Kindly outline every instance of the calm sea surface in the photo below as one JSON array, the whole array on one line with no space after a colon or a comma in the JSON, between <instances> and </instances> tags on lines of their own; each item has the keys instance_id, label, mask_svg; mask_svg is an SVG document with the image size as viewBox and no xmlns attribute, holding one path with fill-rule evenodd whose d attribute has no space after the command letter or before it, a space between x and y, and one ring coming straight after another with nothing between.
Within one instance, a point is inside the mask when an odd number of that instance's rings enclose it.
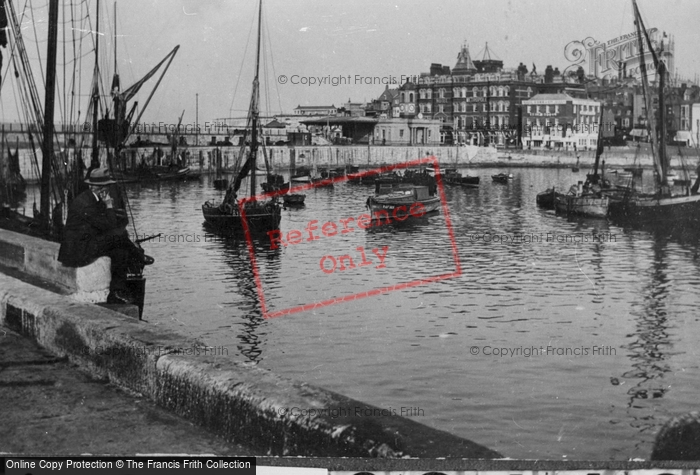
<instances>
[{"instance_id":1,"label":"calm sea surface","mask_svg":"<svg viewBox=\"0 0 700 475\"><path fill-rule=\"evenodd\" d=\"M462 275L265 320L247 247L236 240L209 239L200 207L206 199L222 199L206 175L200 182L130 185L128 190L139 235L163 233L161 240L142 245L157 263L148 268L146 319L154 325L171 328L229 350L229 358L251 362L290 378L300 379L386 409L412 409L415 421L479 442L511 458L624 460L649 457L654 434L669 417L696 409L700 377L698 297L700 270L698 234L670 235L656 231L623 229L601 220L569 221L536 207L535 195L553 183L565 189L586 175L568 170L532 169L475 169L483 182L478 189L444 187ZM302 230L303 242L271 251L268 239L257 241L255 255L264 302L269 313L456 272L451 236L443 212L399 226L387 226L324 237L320 228L324 222L359 217L373 188L343 183L332 189L307 190L306 208L283 210L281 231ZM491 183L491 174L512 171L515 180L507 184ZM308 243L307 223L318 220L317 240ZM356 268L340 270L340 255L350 255ZM360 266L363 250L370 265Z\"/></svg>"}]
</instances>

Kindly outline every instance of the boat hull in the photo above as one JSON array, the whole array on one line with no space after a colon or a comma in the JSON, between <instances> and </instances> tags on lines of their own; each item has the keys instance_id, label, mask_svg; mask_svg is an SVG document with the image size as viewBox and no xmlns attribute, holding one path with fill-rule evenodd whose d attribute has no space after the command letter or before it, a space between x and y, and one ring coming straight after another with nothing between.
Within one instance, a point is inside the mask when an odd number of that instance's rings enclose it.
<instances>
[{"instance_id":1,"label":"boat hull","mask_svg":"<svg viewBox=\"0 0 700 475\"><path fill-rule=\"evenodd\" d=\"M282 196L283 202L285 206L303 206L305 203L305 196L307 195L301 194L286 194Z\"/></svg>"},{"instance_id":2,"label":"boat hull","mask_svg":"<svg viewBox=\"0 0 700 475\"><path fill-rule=\"evenodd\" d=\"M682 224L691 221L700 223L700 195L683 196L666 198L644 197L634 197L626 199L616 200L610 203L609 210L609 217L615 221L626 223L653 224L657 223L670 224Z\"/></svg>"},{"instance_id":3,"label":"boat hull","mask_svg":"<svg viewBox=\"0 0 700 475\"><path fill-rule=\"evenodd\" d=\"M555 202L556 194L554 189L548 189L543 192L539 193L536 197L536 202L539 207L546 209L555 210Z\"/></svg>"},{"instance_id":4,"label":"boat hull","mask_svg":"<svg viewBox=\"0 0 700 475\"><path fill-rule=\"evenodd\" d=\"M435 196L426 199L416 200L411 197L411 199L399 199L395 198L373 197L369 198L368 205L372 212L385 210L390 214L393 213L397 208L404 207L405 211L401 209L401 214L407 214L413 205L419 203L423 205L424 211L426 213L438 210L440 203L440 198Z\"/></svg>"},{"instance_id":5,"label":"boat hull","mask_svg":"<svg viewBox=\"0 0 700 475\"><path fill-rule=\"evenodd\" d=\"M610 200L609 196L593 195L595 194L581 196L558 194L555 197L555 205L557 212L564 214L587 217L600 218L607 218Z\"/></svg>"},{"instance_id":6,"label":"boat hull","mask_svg":"<svg viewBox=\"0 0 700 475\"><path fill-rule=\"evenodd\" d=\"M219 206L206 202L202 207L203 216L207 223L218 230L235 233L242 233L246 230L243 225L243 220L237 208L225 207ZM257 203L246 209L246 221L250 231L260 231L265 232L269 230L278 229L281 219L281 211L278 203L268 202L264 204Z\"/></svg>"},{"instance_id":7,"label":"boat hull","mask_svg":"<svg viewBox=\"0 0 700 475\"><path fill-rule=\"evenodd\" d=\"M449 174L445 176L445 183L452 185L457 185L470 188L478 187L480 182L480 177L467 176L463 176L456 174Z\"/></svg>"},{"instance_id":8,"label":"boat hull","mask_svg":"<svg viewBox=\"0 0 700 475\"><path fill-rule=\"evenodd\" d=\"M500 183L508 183L510 179L511 181L513 177L513 176L509 174L505 174L501 173L502 174L492 175L492 178L493 182Z\"/></svg>"}]
</instances>

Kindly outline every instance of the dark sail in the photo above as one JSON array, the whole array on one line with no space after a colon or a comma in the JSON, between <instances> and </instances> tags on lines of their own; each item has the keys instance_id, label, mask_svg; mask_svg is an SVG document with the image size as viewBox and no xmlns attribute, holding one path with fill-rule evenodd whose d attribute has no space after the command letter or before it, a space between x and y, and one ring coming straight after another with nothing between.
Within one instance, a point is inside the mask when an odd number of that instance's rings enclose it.
<instances>
[{"instance_id":1,"label":"dark sail","mask_svg":"<svg viewBox=\"0 0 700 475\"><path fill-rule=\"evenodd\" d=\"M254 157L252 153L251 153L238 174L233 185L233 190L236 194L240 188L242 180L247 176L251 169L254 161Z\"/></svg>"}]
</instances>

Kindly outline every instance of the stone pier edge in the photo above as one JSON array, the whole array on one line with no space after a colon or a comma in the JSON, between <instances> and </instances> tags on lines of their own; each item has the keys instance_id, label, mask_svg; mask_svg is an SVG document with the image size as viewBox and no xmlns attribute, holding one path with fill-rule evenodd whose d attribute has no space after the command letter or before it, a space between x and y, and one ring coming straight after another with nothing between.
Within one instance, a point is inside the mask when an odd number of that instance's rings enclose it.
<instances>
[{"instance_id":1,"label":"stone pier edge","mask_svg":"<svg viewBox=\"0 0 700 475\"><path fill-rule=\"evenodd\" d=\"M140 394L161 406L233 442L257 448L271 456L468 458L473 459L503 458L499 453L470 441L399 416L371 412L376 416L356 415L384 409L369 405L321 388L283 377L255 366L230 361L227 356L217 356L201 342L145 322L138 321L97 305L75 302L64 296L40 288L0 273L0 323L32 339L57 356L65 357L93 375ZM294 407L303 410L315 409L318 413L295 417L289 413Z\"/></svg>"}]
</instances>

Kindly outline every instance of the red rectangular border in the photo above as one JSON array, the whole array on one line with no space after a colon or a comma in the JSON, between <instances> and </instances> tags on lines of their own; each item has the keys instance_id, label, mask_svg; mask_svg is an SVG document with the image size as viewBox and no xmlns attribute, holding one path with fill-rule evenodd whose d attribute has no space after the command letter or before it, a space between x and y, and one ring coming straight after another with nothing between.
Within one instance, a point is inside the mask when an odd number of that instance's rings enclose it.
<instances>
[{"instance_id":1,"label":"red rectangular border","mask_svg":"<svg viewBox=\"0 0 700 475\"><path fill-rule=\"evenodd\" d=\"M283 194L279 191L261 194L239 200L239 207L255 281L263 315L266 319L278 317L327 306L334 304L387 293L391 291L405 289L463 275L452 225L437 157L432 156L422 158L398 164L386 166L358 173L298 186L290 189L288 193L298 193L313 188L339 182L346 181L351 177L358 178L433 163L437 185L447 229L451 244L455 268L454 272L397 284L335 298L297 306L272 312L268 311L265 301L262 285L255 255L254 246L250 230L247 221L244 207L245 203L262 200Z\"/></svg>"}]
</instances>

